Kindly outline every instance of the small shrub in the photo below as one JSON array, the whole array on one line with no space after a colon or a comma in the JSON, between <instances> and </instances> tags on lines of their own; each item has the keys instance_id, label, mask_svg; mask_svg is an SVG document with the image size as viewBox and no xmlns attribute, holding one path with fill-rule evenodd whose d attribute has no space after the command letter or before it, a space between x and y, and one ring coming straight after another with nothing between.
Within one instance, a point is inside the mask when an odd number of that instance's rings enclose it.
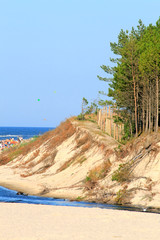
<instances>
[{"instance_id":1,"label":"small shrub","mask_svg":"<svg viewBox=\"0 0 160 240\"><path fill-rule=\"evenodd\" d=\"M86 182L91 181L91 178L88 176L87 175L85 180Z\"/></svg>"},{"instance_id":2,"label":"small shrub","mask_svg":"<svg viewBox=\"0 0 160 240\"><path fill-rule=\"evenodd\" d=\"M105 161L100 165L91 170L90 173L91 176L95 176L96 179L94 180L99 180L104 178L107 174L110 168L111 164L109 160L109 159Z\"/></svg>"},{"instance_id":3,"label":"small shrub","mask_svg":"<svg viewBox=\"0 0 160 240\"><path fill-rule=\"evenodd\" d=\"M130 164L120 164L118 170L114 171L112 177L112 181L124 182L125 181L129 180L129 172Z\"/></svg>"},{"instance_id":4,"label":"small shrub","mask_svg":"<svg viewBox=\"0 0 160 240\"><path fill-rule=\"evenodd\" d=\"M85 120L84 114L80 114L77 116L77 120Z\"/></svg>"},{"instance_id":5,"label":"small shrub","mask_svg":"<svg viewBox=\"0 0 160 240\"><path fill-rule=\"evenodd\" d=\"M97 182L94 181L90 176L86 176L85 182L84 180L86 190L90 190L94 188Z\"/></svg>"},{"instance_id":6,"label":"small shrub","mask_svg":"<svg viewBox=\"0 0 160 240\"><path fill-rule=\"evenodd\" d=\"M116 204L120 205L124 204L125 200L127 196L127 192L126 188L122 189L121 189L117 192L115 200Z\"/></svg>"},{"instance_id":7,"label":"small shrub","mask_svg":"<svg viewBox=\"0 0 160 240\"><path fill-rule=\"evenodd\" d=\"M96 120L90 119L88 120L91 122L96 123Z\"/></svg>"},{"instance_id":8,"label":"small shrub","mask_svg":"<svg viewBox=\"0 0 160 240\"><path fill-rule=\"evenodd\" d=\"M76 199L76 201L81 201L85 198L84 197L78 196Z\"/></svg>"},{"instance_id":9,"label":"small shrub","mask_svg":"<svg viewBox=\"0 0 160 240\"><path fill-rule=\"evenodd\" d=\"M95 187L98 181L99 180L104 178L107 174L110 168L111 164L109 160L106 161L101 164L102 165L97 166L91 170L90 171L86 178L85 183L87 188L91 189Z\"/></svg>"}]
</instances>

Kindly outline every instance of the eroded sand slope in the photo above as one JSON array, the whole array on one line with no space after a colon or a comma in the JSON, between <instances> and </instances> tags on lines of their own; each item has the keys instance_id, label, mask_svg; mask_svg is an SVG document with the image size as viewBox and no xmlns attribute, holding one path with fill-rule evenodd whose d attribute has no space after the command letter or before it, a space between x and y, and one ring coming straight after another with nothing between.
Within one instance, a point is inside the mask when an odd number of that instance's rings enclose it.
<instances>
[{"instance_id":1,"label":"eroded sand slope","mask_svg":"<svg viewBox=\"0 0 160 240\"><path fill-rule=\"evenodd\" d=\"M0 157L0 162L4 164L0 168L0 185L30 194L55 197L91 200L112 203L138 205L155 207L160 208L160 140L159 135L142 136L142 137L125 146L121 146L112 138L101 131L95 123L85 121L81 122L73 119L63 123L55 130L40 137L35 141L13 152L3 153ZM118 181L114 181L113 176L120 165L119 177Z\"/></svg>"}]
</instances>

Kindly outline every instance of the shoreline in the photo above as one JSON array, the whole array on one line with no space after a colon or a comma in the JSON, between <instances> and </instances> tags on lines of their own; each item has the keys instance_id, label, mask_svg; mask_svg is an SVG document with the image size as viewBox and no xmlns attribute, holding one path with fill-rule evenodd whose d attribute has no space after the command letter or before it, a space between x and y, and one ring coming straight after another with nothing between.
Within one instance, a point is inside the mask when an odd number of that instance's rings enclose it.
<instances>
[{"instance_id":1,"label":"shoreline","mask_svg":"<svg viewBox=\"0 0 160 240\"><path fill-rule=\"evenodd\" d=\"M56 199L62 199L70 201L83 202L89 203L104 204L109 205L118 206L122 209L114 209L113 207L113 210L118 210L122 211L125 210L131 212L140 212L149 213L160 214L160 209L158 208L148 207L144 208L146 207L139 205L130 205L132 204L124 205L117 205L113 203L109 203L98 201L94 201L82 199L83 200L78 200L72 196L73 197L69 197L68 195L63 196L61 195L51 195L53 194L45 195L45 196L40 194L36 194L34 191L34 189L28 188L28 189L27 193L26 191L23 191L23 187L22 186L16 187L10 185L12 184L3 184L3 186L1 182L0 181L0 186L10 190L16 191L17 193L20 192L27 196L27 195L40 197ZM101 207L96 206L98 207L95 208L101 208ZM103 208L101 209L106 209L108 208ZM47 204L43 204L46 205L47 207ZM124 208L128 208L129 209L126 209ZM34 204L37 205L39 204ZM32 193L31 191L32 189ZM5 201L4 203L6 203ZM28 202L27 204L29 204ZM52 206L54 206L53 204ZM29 190L30 189L30 192Z\"/></svg>"}]
</instances>

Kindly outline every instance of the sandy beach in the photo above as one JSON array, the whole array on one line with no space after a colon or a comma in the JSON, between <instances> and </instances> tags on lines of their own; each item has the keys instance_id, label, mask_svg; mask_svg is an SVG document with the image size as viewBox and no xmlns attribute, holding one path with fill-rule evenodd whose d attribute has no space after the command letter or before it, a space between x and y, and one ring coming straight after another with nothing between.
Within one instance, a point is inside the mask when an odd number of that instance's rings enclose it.
<instances>
[{"instance_id":1,"label":"sandy beach","mask_svg":"<svg viewBox=\"0 0 160 240\"><path fill-rule=\"evenodd\" d=\"M160 226L160 215L151 213L143 213L124 211L112 210L93 208L66 207L23 204L9 203L0 203L0 239L3 240L71 240L110 240L114 239L127 240L155 240L159 239L160 231L159 224Z\"/></svg>"}]
</instances>

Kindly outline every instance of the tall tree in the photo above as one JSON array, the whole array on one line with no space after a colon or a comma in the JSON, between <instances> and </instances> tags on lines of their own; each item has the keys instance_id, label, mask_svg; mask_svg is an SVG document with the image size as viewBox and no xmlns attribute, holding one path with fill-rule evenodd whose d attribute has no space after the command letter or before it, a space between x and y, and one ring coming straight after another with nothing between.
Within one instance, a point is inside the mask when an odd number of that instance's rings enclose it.
<instances>
[{"instance_id":1,"label":"tall tree","mask_svg":"<svg viewBox=\"0 0 160 240\"><path fill-rule=\"evenodd\" d=\"M103 78L98 76L99 79L105 81L110 81L108 95L113 98L113 101L120 110L126 122L126 115L132 132L133 130L136 136L143 131L149 132L153 131L157 132L160 121L160 115L159 111L160 105L160 17L154 26L151 24L146 28L140 19L137 29L132 28L131 32L121 30L118 36L118 42L110 44L112 52L116 55L116 58L109 59L116 64L111 68L102 64L101 68L107 73L112 74L113 78Z\"/></svg>"}]
</instances>

